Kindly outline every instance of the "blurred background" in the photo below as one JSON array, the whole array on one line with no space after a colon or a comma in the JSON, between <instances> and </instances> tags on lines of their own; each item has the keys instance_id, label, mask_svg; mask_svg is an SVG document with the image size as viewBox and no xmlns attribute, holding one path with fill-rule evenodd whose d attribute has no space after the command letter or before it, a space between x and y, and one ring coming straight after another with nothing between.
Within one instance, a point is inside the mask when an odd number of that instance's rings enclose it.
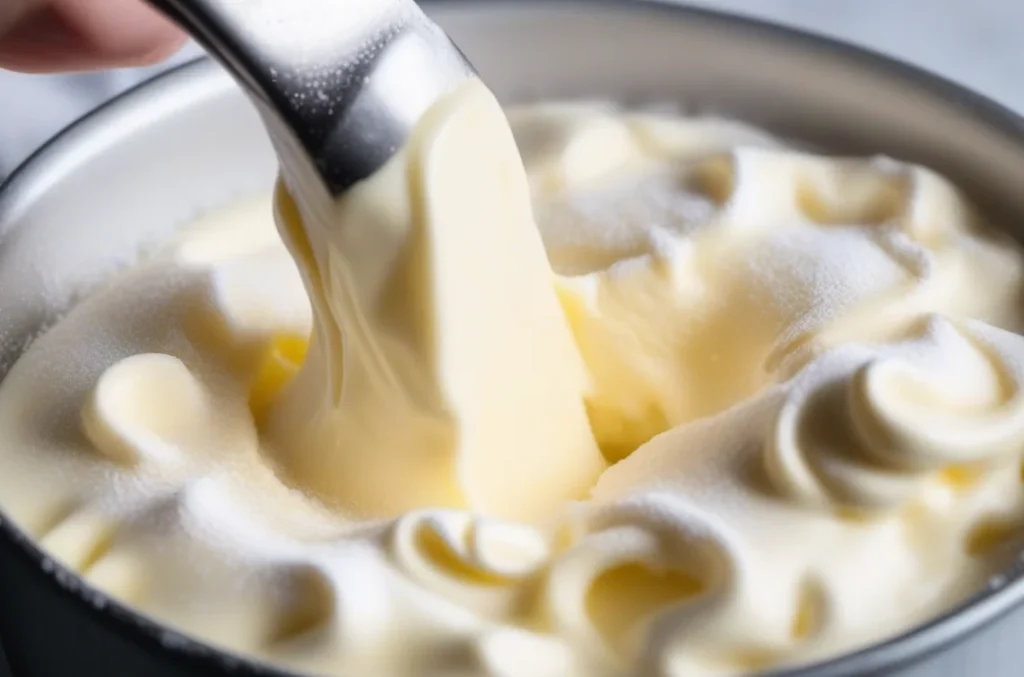
<instances>
[{"instance_id":1,"label":"blurred background","mask_svg":"<svg viewBox=\"0 0 1024 677\"><path fill-rule=\"evenodd\" d=\"M1023 114L1024 108L1024 0L813 0L691 0L690 4L735 12L817 32L866 46L929 69L969 87ZM93 107L162 70L200 56L201 50L190 44L163 65L152 68L59 76L26 75L0 71L0 179L49 137ZM0 677L9 677L6 673L0 647Z\"/></svg>"},{"instance_id":2,"label":"blurred background","mask_svg":"<svg viewBox=\"0 0 1024 677\"><path fill-rule=\"evenodd\" d=\"M803 0L691 0L689 4L721 9L791 25L868 46L929 69L968 86L1020 112L1024 112L1024 0ZM196 45L189 45L161 67L67 76L21 75L0 70L0 156L0 177L9 172L43 141L92 107L160 70L201 55Z\"/></svg>"}]
</instances>

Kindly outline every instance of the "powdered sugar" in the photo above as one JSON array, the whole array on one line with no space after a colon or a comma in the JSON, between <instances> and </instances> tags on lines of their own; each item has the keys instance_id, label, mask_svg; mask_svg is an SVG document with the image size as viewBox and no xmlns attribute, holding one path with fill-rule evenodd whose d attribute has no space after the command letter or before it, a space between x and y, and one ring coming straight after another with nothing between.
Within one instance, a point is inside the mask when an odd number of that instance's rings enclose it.
<instances>
[{"instance_id":1,"label":"powdered sugar","mask_svg":"<svg viewBox=\"0 0 1024 677\"><path fill-rule=\"evenodd\" d=\"M316 0L219 0L213 4L216 10L237 31L273 59L316 67L332 66L339 69L349 62L357 61L373 48L375 35L388 26L401 23L415 8L410 0L346 0L339 2Z\"/></svg>"},{"instance_id":2,"label":"powdered sugar","mask_svg":"<svg viewBox=\"0 0 1024 677\"><path fill-rule=\"evenodd\" d=\"M878 245L872 235L857 227L830 228L826 230L798 223L777 230L755 244L740 265L746 267L745 274L750 293L760 302L772 308L785 328L779 339L779 344L785 344L799 336L834 319L855 305L894 287L908 279L903 266Z\"/></svg>"},{"instance_id":3,"label":"powdered sugar","mask_svg":"<svg viewBox=\"0 0 1024 677\"><path fill-rule=\"evenodd\" d=\"M829 511L864 497L900 503L948 460L972 460L1019 436L1013 427L961 434L983 405L1021 386L1021 338L962 318L978 290L969 279L984 258L961 246L953 266L943 247L956 238L933 237L901 201L905 186L887 183L902 167L869 161L845 165L756 145L723 122L710 142L697 121L666 119L635 126L624 137L633 144L603 176L568 172L578 180L538 198L537 213L552 262L589 301L606 292L615 302L583 308L612 341L624 336L627 356L644 358L641 388L611 380L632 405L641 397L659 398L678 385L682 404L703 404L721 393L720 409L662 406L669 429L604 474L592 498L562 512L579 518L566 549L555 547L538 580L569 562L568 576L542 581L559 631L546 637L557 664L619 640L604 636L586 603L592 582L615 568L630 568L611 593L630 598L648 582L690 575L701 595L653 599L652 624L628 628L638 639L623 658L668 667L692 661L692 675L714 672L700 661L710 647L769 646L778 653L846 649L851 639L884 631L923 611L914 594L952 589L948 580L986 563L943 559L978 506L952 498L938 547L907 536L915 527L894 512L861 522ZM238 448L204 442L187 477L166 477L166 487L119 471L87 476L32 440L32 421L3 412L6 431L25 433L5 450L50 461L30 483L54 495L87 485L115 509L123 540L145 559L150 589L164 596L139 602L163 620L238 611L232 630L249 622L294 621L295 603L321 602L298 610L299 629L316 631L335 668L352 653L402 659L404 650L383 644L397 626L403 646L446 647L445 656L469 655L463 643L516 624L488 603L486 615L464 600L522 593L512 588L518 567L490 567L484 580L466 580L464 529L406 541L425 578L413 580L394 559L395 523L350 520L287 487L261 451L245 407L246 383L240 383L217 405L217 429L245 420ZM79 400L106 364L136 352L173 352L212 388L211 367L197 358L231 337L186 335L176 325L196 309L194 290L210 273L222 285L217 313L249 316L252 299L227 293L247 289L250 276L282 277L283 261L261 261L232 237L185 248L189 280L169 285L173 275L151 263L145 276L120 278L118 292L95 299L92 330L71 316L34 350L18 382L36 403L66 402L59 420L75 431ZM777 344L831 330L837 338L792 372L757 373ZM498 675L536 638L519 636L477 649L499 658L479 669ZM260 336L297 324L286 307L263 300ZM872 313L933 280L950 280L933 295L885 316ZM790 484L765 476L764 457L787 442ZM879 451L855 435L856 419L897 430ZM952 449L922 444L933 430L952 430L973 444ZM925 471L896 473L879 460L899 451ZM869 341L838 326L850 318L877 331ZM808 635L794 638L801 604L811 609ZM862 199L846 200L843 181L853 175ZM916 378L907 389L882 387L909 373ZM1000 298L1017 299L1008 276ZM953 316L916 324L929 311ZM540 546L524 572L548 556ZM626 125L604 128L621 142ZM792 498L808 485L809 505ZM484 542L504 553L510 541ZM881 562L870 578L864 563ZM156 304L166 295L183 303ZM732 377L737 387L715 389ZM1005 257L1019 269L1019 253Z\"/></svg>"},{"instance_id":4,"label":"powdered sugar","mask_svg":"<svg viewBox=\"0 0 1024 677\"><path fill-rule=\"evenodd\" d=\"M686 188L684 173L670 170L649 173L627 180L583 190L555 199L538 201L535 208L550 260L556 272L566 275L586 274L618 260L663 252L658 240L685 237L710 224L718 206L707 196Z\"/></svg>"}]
</instances>

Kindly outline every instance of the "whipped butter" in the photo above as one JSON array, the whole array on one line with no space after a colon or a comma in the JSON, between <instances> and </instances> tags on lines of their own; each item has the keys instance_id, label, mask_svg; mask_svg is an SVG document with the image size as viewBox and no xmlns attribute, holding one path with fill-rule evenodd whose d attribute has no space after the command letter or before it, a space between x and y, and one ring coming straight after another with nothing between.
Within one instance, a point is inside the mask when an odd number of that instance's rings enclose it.
<instances>
[{"instance_id":1,"label":"whipped butter","mask_svg":"<svg viewBox=\"0 0 1024 677\"><path fill-rule=\"evenodd\" d=\"M172 627L232 651L312 674L396 677L578 677L734 675L826 658L876 642L952 608L1005 566L1024 542L1024 319L1020 310L1024 257L948 181L928 169L886 158L834 159L794 148L740 123L659 113L627 113L599 104L543 104L503 113L482 84L471 82L434 106L390 164L335 202L318 195L285 153L277 193L206 217L155 254L95 290L29 348L0 386L0 506L53 556L96 587Z\"/></svg>"},{"instance_id":2,"label":"whipped butter","mask_svg":"<svg viewBox=\"0 0 1024 677\"><path fill-rule=\"evenodd\" d=\"M496 517L534 521L549 515L567 500L583 498L605 465L590 430L584 405L587 376L553 287L542 241L532 218L529 189L513 136L497 102L476 80L435 105L415 129L405 148L375 176L347 192L327 215L291 198L283 183L278 195L278 217L285 239L304 276L315 319L309 356L288 390L269 414L267 434L274 458L294 484L347 513L367 517L390 517L423 506L466 508Z\"/></svg>"}]
</instances>

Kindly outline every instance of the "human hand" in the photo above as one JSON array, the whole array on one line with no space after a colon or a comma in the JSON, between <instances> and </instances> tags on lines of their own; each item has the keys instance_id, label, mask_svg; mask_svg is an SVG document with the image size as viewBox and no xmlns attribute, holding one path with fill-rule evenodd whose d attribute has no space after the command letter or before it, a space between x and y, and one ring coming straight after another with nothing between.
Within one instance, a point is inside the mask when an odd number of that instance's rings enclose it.
<instances>
[{"instance_id":1,"label":"human hand","mask_svg":"<svg viewBox=\"0 0 1024 677\"><path fill-rule=\"evenodd\" d=\"M161 61L178 49L184 40L184 34L157 12L140 0L0 0L0 68L29 72L79 71L107 68L149 65Z\"/></svg>"}]
</instances>

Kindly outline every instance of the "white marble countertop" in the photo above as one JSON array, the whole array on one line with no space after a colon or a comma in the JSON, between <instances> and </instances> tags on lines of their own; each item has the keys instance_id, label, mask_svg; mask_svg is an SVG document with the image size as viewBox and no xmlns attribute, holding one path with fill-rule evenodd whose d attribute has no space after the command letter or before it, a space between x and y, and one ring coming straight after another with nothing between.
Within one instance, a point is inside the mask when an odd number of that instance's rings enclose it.
<instances>
[{"instance_id":1,"label":"white marble countertop","mask_svg":"<svg viewBox=\"0 0 1024 677\"><path fill-rule=\"evenodd\" d=\"M689 0L691 4L731 11L799 27L867 46L926 68L968 86L1016 110L1024 113L1024 0L839 0ZM0 71L0 117L0 176L11 169L44 140L93 106L160 68L68 76L29 76ZM170 63L178 62L199 53L195 46L189 46Z\"/></svg>"}]
</instances>

